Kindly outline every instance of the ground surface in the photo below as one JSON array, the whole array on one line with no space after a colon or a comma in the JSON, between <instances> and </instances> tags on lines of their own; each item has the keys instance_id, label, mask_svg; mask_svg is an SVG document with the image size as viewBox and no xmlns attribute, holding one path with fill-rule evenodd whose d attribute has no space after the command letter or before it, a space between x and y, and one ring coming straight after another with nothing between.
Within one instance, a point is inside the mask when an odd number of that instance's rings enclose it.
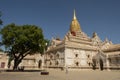
<instances>
[{"instance_id":1,"label":"ground surface","mask_svg":"<svg viewBox=\"0 0 120 80\"><path fill-rule=\"evenodd\" d=\"M68 71L68 73L64 72L66 71L54 70L47 70L49 71L49 75L41 75L40 72L0 72L0 80L120 80L120 70L118 71L102 71L96 70L98 71L88 70L76 70Z\"/></svg>"}]
</instances>

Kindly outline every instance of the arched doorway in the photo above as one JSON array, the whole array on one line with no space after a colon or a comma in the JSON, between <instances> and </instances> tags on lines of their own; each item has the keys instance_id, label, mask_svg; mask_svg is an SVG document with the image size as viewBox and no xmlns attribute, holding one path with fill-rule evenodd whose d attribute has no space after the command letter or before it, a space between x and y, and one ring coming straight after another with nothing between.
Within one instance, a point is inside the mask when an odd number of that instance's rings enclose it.
<instances>
[{"instance_id":1,"label":"arched doorway","mask_svg":"<svg viewBox=\"0 0 120 80\"><path fill-rule=\"evenodd\" d=\"M93 69L96 69L96 66L101 70L105 69L104 68L104 63L106 58L105 54L99 51L95 56L94 55L92 60L93 64Z\"/></svg>"},{"instance_id":2,"label":"arched doorway","mask_svg":"<svg viewBox=\"0 0 120 80\"><path fill-rule=\"evenodd\" d=\"M96 68L97 60L93 58L92 61L92 67L94 71Z\"/></svg>"},{"instance_id":3,"label":"arched doorway","mask_svg":"<svg viewBox=\"0 0 120 80\"><path fill-rule=\"evenodd\" d=\"M101 58L99 61L100 66L99 64L100 68L100 70L103 70L104 68L103 60Z\"/></svg>"},{"instance_id":4,"label":"arched doorway","mask_svg":"<svg viewBox=\"0 0 120 80\"><path fill-rule=\"evenodd\" d=\"M41 68L42 64L42 60L39 60L38 64L38 68Z\"/></svg>"}]
</instances>

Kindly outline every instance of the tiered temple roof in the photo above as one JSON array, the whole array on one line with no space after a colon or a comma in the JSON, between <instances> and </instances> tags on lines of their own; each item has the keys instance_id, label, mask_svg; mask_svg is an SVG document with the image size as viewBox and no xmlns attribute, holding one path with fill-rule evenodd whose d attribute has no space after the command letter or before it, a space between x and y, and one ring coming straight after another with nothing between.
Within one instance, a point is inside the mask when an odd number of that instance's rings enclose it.
<instances>
[{"instance_id":1,"label":"tiered temple roof","mask_svg":"<svg viewBox=\"0 0 120 80\"><path fill-rule=\"evenodd\" d=\"M88 37L87 34L84 33L81 28L79 21L78 21L74 10L74 13L72 21L70 25L70 28L68 32L65 36L63 40L60 40L59 38L59 41L56 37L56 39L52 39L51 43L51 47L50 45L49 48L50 51L59 49L60 48L66 47L77 48L88 50L96 50L96 51L100 49L101 47L101 50L105 51L116 50L120 50L120 45L115 45L111 44L108 40L103 42L99 37L97 34L97 33L94 32L92 38ZM108 45L106 44L109 43Z\"/></svg>"}]
</instances>

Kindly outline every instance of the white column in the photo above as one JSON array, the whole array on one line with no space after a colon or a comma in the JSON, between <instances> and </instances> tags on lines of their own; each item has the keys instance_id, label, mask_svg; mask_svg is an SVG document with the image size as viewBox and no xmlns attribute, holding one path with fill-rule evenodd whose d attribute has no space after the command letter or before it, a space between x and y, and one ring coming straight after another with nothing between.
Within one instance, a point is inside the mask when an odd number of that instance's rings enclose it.
<instances>
[{"instance_id":1,"label":"white column","mask_svg":"<svg viewBox=\"0 0 120 80\"><path fill-rule=\"evenodd\" d=\"M109 58L108 60L109 57L107 53L106 60L106 66L108 71L110 71L109 66L110 68L109 63Z\"/></svg>"}]
</instances>

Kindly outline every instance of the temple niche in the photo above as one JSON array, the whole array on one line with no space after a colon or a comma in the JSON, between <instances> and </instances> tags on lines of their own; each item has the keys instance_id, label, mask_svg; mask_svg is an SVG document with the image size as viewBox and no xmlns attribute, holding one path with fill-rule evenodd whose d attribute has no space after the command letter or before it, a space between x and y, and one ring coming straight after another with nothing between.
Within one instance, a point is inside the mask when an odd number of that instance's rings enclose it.
<instances>
[{"instance_id":1,"label":"temple niche","mask_svg":"<svg viewBox=\"0 0 120 80\"><path fill-rule=\"evenodd\" d=\"M115 69L119 67L120 68L120 44L112 44L112 42L107 39L104 41L102 41L99 37L95 31L92 36L93 37L90 37L85 33L82 31L79 21L77 19L75 11L74 12L73 18L70 24L70 28L65 36L62 40L58 38L52 38L51 43L51 44L48 48L48 49L45 53L44 58L45 62L44 67L51 68L58 68L65 69L63 68L68 67L70 69L102 69L100 70L107 69L112 69L114 67ZM115 56L115 55L119 55L119 56ZM115 58L116 60L116 61L114 60ZM119 61L117 61L118 59ZM115 61L112 61L113 60Z\"/></svg>"}]
</instances>

